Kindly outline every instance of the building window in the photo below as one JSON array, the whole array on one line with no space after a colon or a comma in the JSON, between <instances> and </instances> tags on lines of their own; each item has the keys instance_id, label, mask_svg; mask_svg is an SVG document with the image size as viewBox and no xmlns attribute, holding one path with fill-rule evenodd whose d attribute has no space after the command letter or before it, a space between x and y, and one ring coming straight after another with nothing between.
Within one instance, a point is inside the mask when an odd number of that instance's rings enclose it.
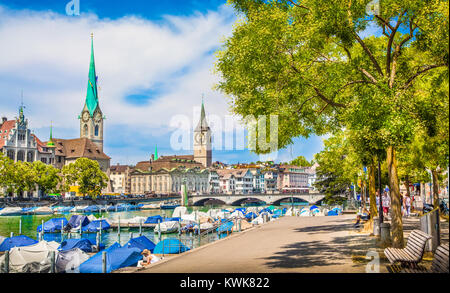
<instances>
[{"instance_id":1,"label":"building window","mask_svg":"<svg viewBox=\"0 0 450 293\"><path fill-rule=\"evenodd\" d=\"M47 158L41 158L41 161L46 164L47 164Z\"/></svg>"},{"instance_id":2,"label":"building window","mask_svg":"<svg viewBox=\"0 0 450 293\"><path fill-rule=\"evenodd\" d=\"M86 125L84 125L84 136L86 136L87 138L88 134L88 126Z\"/></svg>"},{"instance_id":3,"label":"building window","mask_svg":"<svg viewBox=\"0 0 450 293\"><path fill-rule=\"evenodd\" d=\"M8 150L7 153L7 157L12 160L16 159L14 158L15 156L15 152L12 150Z\"/></svg>"},{"instance_id":4,"label":"building window","mask_svg":"<svg viewBox=\"0 0 450 293\"><path fill-rule=\"evenodd\" d=\"M99 127L97 124L95 127L95 136L98 136L99 134Z\"/></svg>"},{"instance_id":5,"label":"building window","mask_svg":"<svg viewBox=\"0 0 450 293\"><path fill-rule=\"evenodd\" d=\"M34 160L34 152L29 151L27 154L27 162L33 162Z\"/></svg>"},{"instance_id":6,"label":"building window","mask_svg":"<svg viewBox=\"0 0 450 293\"><path fill-rule=\"evenodd\" d=\"M20 150L19 152L18 150L17 157L17 161L24 161L25 159L25 155L24 151Z\"/></svg>"}]
</instances>

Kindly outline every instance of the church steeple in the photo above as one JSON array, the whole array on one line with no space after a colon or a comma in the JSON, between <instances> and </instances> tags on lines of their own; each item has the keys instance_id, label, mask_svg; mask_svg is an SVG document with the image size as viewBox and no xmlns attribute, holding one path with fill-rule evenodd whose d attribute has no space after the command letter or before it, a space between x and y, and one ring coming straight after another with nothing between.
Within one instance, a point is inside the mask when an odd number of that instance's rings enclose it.
<instances>
[{"instance_id":1,"label":"church steeple","mask_svg":"<svg viewBox=\"0 0 450 293\"><path fill-rule=\"evenodd\" d=\"M52 139L52 123L51 121L50 134L49 141L47 143L47 147L55 147L55 145Z\"/></svg>"},{"instance_id":2,"label":"church steeple","mask_svg":"<svg viewBox=\"0 0 450 293\"><path fill-rule=\"evenodd\" d=\"M80 116L79 115L80 123L80 138L88 138L98 146L103 151L103 145L104 117L99 105L97 83L98 78L96 74L95 62L94 55L93 38L93 34L91 34L91 54L89 70L88 82L86 98L84 107Z\"/></svg>"},{"instance_id":3,"label":"church steeple","mask_svg":"<svg viewBox=\"0 0 450 293\"><path fill-rule=\"evenodd\" d=\"M92 116L98 105L97 79L95 67L94 51L93 42L93 34L91 34L91 55L89 71L89 76L87 89L86 102L87 107L90 114Z\"/></svg>"},{"instance_id":4,"label":"church steeple","mask_svg":"<svg viewBox=\"0 0 450 293\"><path fill-rule=\"evenodd\" d=\"M194 159L199 162L202 163L205 168L210 167L212 163L211 130L207 123L206 118L206 114L204 104L204 99L202 96L202 104L201 111L200 120L197 126L194 131Z\"/></svg>"}]
</instances>

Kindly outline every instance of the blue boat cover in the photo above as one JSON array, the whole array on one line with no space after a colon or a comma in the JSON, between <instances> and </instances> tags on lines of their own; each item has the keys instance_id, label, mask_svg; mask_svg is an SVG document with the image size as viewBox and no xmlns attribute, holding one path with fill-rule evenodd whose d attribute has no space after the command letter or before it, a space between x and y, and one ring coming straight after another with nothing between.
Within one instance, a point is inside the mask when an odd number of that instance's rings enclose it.
<instances>
[{"instance_id":1,"label":"blue boat cover","mask_svg":"<svg viewBox=\"0 0 450 293\"><path fill-rule=\"evenodd\" d=\"M238 208L233 211L240 211L245 214L246 212L246 208Z\"/></svg>"},{"instance_id":2,"label":"blue boat cover","mask_svg":"<svg viewBox=\"0 0 450 293\"><path fill-rule=\"evenodd\" d=\"M24 213L33 211L37 209L37 207L29 207L27 208L23 208L22 211Z\"/></svg>"},{"instance_id":3,"label":"blue boat cover","mask_svg":"<svg viewBox=\"0 0 450 293\"><path fill-rule=\"evenodd\" d=\"M44 232L49 233L53 233L59 231L61 231L68 223L67 219L65 218L54 218L56 219L51 219L44 223ZM37 232L42 232L42 225L39 225L37 228Z\"/></svg>"},{"instance_id":4,"label":"blue boat cover","mask_svg":"<svg viewBox=\"0 0 450 293\"><path fill-rule=\"evenodd\" d=\"M70 223L71 228L75 228L79 227L81 221L82 228L83 227L87 225L91 222L90 221L87 216L77 215L73 215L70 219L68 223L69 225Z\"/></svg>"},{"instance_id":5,"label":"blue boat cover","mask_svg":"<svg viewBox=\"0 0 450 293\"><path fill-rule=\"evenodd\" d=\"M165 217L164 222L177 221L177 222L181 221L181 218L177 217L173 218L166 218Z\"/></svg>"},{"instance_id":6,"label":"blue boat cover","mask_svg":"<svg viewBox=\"0 0 450 293\"><path fill-rule=\"evenodd\" d=\"M159 215L156 216L154 216L148 217L146 221L145 220L145 224L157 224L159 219L160 222L162 222L165 220Z\"/></svg>"},{"instance_id":7,"label":"blue boat cover","mask_svg":"<svg viewBox=\"0 0 450 293\"><path fill-rule=\"evenodd\" d=\"M0 252L6 251L9 250L14 247L21 247L26 246L33 245L38 243L38 241L26 236L22 235L18 236L16 236L8 238L7 238L1 243L0 248Z\"/></svg>"},{"instance_id":8,"label":"blue boat cover","mask_svg":"<svg viewBox=\"0 0 450 293\"><path fill-rule=\"evenodd\" d=\"M141 253L144 249L149 249L152 253L156 245L150 240L146 237L144 236L140 236L142 237L134 238L130 239L125 245L125 247L132 248L130 247L135 247L140 249Z\"/></svg>"},{"instance_id":9,"label":"blue boat cover","mask_svg":"<svg viewBox=\"0 0 450 293\"><path fill-rule=\"evenodd\" d=\"M217 228L217 232L221 233L229 231L227 232L230 232L231 231L234 225L234 223L230 221L228 222L226 222Z\"/></svg>"},{"instance_id":10,"label":"blue boat cover","mask_svg":"<svg viewBox=\"0 0 450 293\"><path fill-rule=\"evenodd\" d=\"M58 248L58 250L65 251L70 250L75 248L79 248L81 250L85 252L92 252L92 245L93 245L89 239L68 239L64 241L63 241Z\"/></svg>"},{"instance_id":11,"label":"blue boat cover","mask_svg":"<svg viewBox=\"0 0 450 293\"><path fill-rule=\"evenodd\" d=\"M96 220L91 222L86 226L82 227L82 231L85 232L96 232L100 230L106 230L110 229L110 227L109 223L105 220Z\"/></svg>"},{"instance_id":12,"label":"blue boat cover","mask_svg":"<svg viewBox=\"0 0 450 293\"><path fill-rule=\"evenodd\" d=\"M273 214L276 215L281 216L283 213L283 211L278 209L276 210L275 210Z\"/></svg>"},{"instance_id":13,"label":"blue boat cover","mask_svg":"<svg viewBox=\"0 0 450 293\"><path fill-rule=\"evenodd\" d=\"M310 207L311 212L313 209L317 209L319 208L315 205L314 205Z\"/></svg>"},{"instance_id":14,"label":"blue boat cover","mask_svg":"<svg viewBox=\"0 0 450 293\"><path fill-rule=\"evenodd\" d=\"M338 216L339 215L336 211L332 210L333 211L329 211L327 215L330 216Z\"/></svg>"},{"instance_id":15,"label":"blue boat cover","mask_svg":"<svg viewBox=\"0 0 450 293\"><path fill-rule=\"evenodd\" d=\"M175 238L168 238L159 242L155 247L153 253L156 254L178 254L190 250L190 249L177 239Z\"/></svg>"},{"instance_id":16,"label":"blue boat cover","mask_svg":"<svg viewBox=\"0 0 450 293\"><path fill-rule=\"evenodd\" d=\"M104 251L106 251L106 268L107 274L115 270L125 267L129 267L136 266L139 260L143 259L139 248L135 247L127 248L129 247L121 247L119 243L115 243L105 250L98 253L93 256L89 259L80 265L80 273L102 273L103 264L102 263L102 255Z\"/></svg>"},{"instance_id":17,"label":"blue boat cover","mask_svg":"<svg viewBox=\"0 0 450 293\"><path fill-rule=\"evenodd\" d=\"M98 212L100 211L100 207L95 205L91 205L93 206L89 206L84 209L83 212L86 213Z\"/></svg>"},{"instance_id":18,"label":"blue boat cover","mask_svg":"<svg viewBox=\"0 0 450 293\"><path fill-rule=\"evenodd\" d=\"M251 212L247 214L244 216L248 219L252 219L257 218L257 215L255 213Z\"/></svg>"},{"instance_id":19,"label":"blue boat cover","mask_svg":"<svg viewBox=\"0 0 450 293\"><path fill-rule=\"evenodd\" d=\"M272 210L273 209L265 208L263 210L262 209L260 213L265 212L267 212L271 214L273 213Z\"/></svg>"}]
</instances>

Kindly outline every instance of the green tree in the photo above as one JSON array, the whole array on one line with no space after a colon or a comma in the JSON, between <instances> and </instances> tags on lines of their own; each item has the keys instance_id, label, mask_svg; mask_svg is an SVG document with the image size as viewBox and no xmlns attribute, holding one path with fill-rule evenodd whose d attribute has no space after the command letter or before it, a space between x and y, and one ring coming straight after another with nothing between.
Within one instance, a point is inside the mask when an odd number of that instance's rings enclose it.
<instances>
[{"instance_id":1,"label":"green tree","mask_svg":"<svg viewBox=\"0 0 450 293\"><path fill-rule=\"evenodd\" d=\"M59 193L59 186L62 180L60 174L60 170L50 165L45 164L40 161L36 161L32 163L32 168L35 173L36 179L36 184L39 190L43 192L43 194L55 193Z\"/></svg>"},{"instance_id":2,"label":"green tree","mask_svg":"<svg viewBox=\"0 0 450 293\"><path fill-rule=\"evenodd\" d=\"M13 181L13 192L17 194L22 199L24 192L31 192L37 190L36 186L37 176L32 167L32 163L19 161L14 164L12 177Z\"/></svg>"},{"instance_id":3,"label":"green tree","mask_svg":"<svg viewBox=\"0 0 450 293\"><path fill-rule=\"evenodd\" d=\"M68 191L69 186L78 185L79 189L79 192L85 196L88 195L95 199L107 185L108 179L107 175L100 169L98 162L85 158L78 158L75 162L70 164L63 167L62 172L64 179L64 189Z\"/></svg>"},{"instance_id":4,"label":"green tree","mask_svg":"<svg viewBox=\"0 0 450 293\"><path fill-rule=\"evenodd\" d=\"M396 158L398 149L410 142L418 122L416 115L420 107L415 94L422 89L418 80L430 73L448 77L449 48L448 43L448 1L380 0L379 12L372 16L367 9L370 1L342 0L338 1L318 0L293 1L289 0L268 1L256 0L229 0L231 4L244 16L235 26L232 37L226 40L223 48L218 54L217 69L222 78L217 88L230 97L232 111L242 117L266 115L279 115L278 147L282 148L292 143L292 138L338 131L343 127L362 134L370 149L382 148L385 152L392 203L392 231L394 247L403 247L403 226L400 208L399 183ZM368 27L378 29L381 34L362 37ZM256 152L269 152L256 146Z\"/></svg>"},{"instance_id":5,"label":"green tree","mask_svg":"<svg viewBox=\"0 0 450 293\"><path fill-rule=\"evenodd\" d=\"M308 161L304 156L299 156L288 164L293 165L301 167L310 167L314 164L313 163Z\"/></svg>"},{"instance_id":6,"label":"green tree","mask_svg":"<svg viewBox=\"0 0 450 293\"><path fill-rule=\"evenodd\" d=\"M5 195L4 193L5 196L9 194L14 192L14 162L10 159L0 152L0 187L4 189Z\"/></svg>"}]
</instances>

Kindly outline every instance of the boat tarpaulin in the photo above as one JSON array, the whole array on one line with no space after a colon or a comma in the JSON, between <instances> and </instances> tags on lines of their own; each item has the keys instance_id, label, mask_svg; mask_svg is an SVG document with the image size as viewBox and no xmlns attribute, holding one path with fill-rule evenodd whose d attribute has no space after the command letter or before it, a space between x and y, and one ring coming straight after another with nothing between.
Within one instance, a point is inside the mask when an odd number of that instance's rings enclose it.
<instances>
[{"instance_id":1,"label":"boat tarpaulin","mask_svg":"<svg viewBox=\"0 0 450 293\"><path fill-rule=\"evenodd\" d=\"M66 218L54 218L56 219L51 219L44 223L44 232L49 233L60 231L66 226L68 222ZM37 228L37 232L42 232L42 225L39 225Z\"/></svg>"},{"instance_id":2,"label":"boat tarpaulin","mask_svg":"<svg viewBox=\"0 0 450 293\"><path fill-rule=\"evenodd\" d=\"M27 236L21 235L20 236L16 236L8 238L5 239L0 246L0 252L9 250L14 247L22 247L36 244L38 241Z\"/></svg>"},{"instance_id":3,"label":"boat tarpaulin","mask_svg":"<svg viewBox=\"0 0 450 293\"><path fill-rule=\"evenodd\" d=\"M165 220L159 215L156 216L154 216L148 217L146 221L145 220L145 224L156 224L159 222L157 221L162 222Z\"/></svg>"},{"instance_id":4,"label":"boat tarpaulin","mask_svg":"<svg viewBox=\"0 0 450 293\"><path fill-rule=\"evenodd\" d=\"M220 225L217 229L217 232L221 233L228 232L226 231L230 232L232 231L233 225L234 225L232 221L228 221L230 222L225 222L225 223Z\"/></svg>"},{"instance_id":5,"label":"boat tarpaulin","mask_svg":"<svg viewBox=\"0 0 450 293\"><path fill-rule=\"evenodd\" d=\"M125 247L127 247L131 248L132 247L136 247L140 249L142 253L143 249L147 249L152 252L153 252L156 245L150 240L146 237L144 236L140 236L142 237L134 238L130 239L126 245L125 243Z\"/></svg>"},{"instance_id":6,"label":"boat tarpaulin","mask_svg":"<svg viewBox=\"0 0 450 293\"><path fill-rule=\"evenodd\" d=\"M82 226L82 231L85 232L96 232L102 230L106 230L110 229L110 224L105 220L97 220L90 222L87 226L83 227Z\"/></svg>"},{"instance_id":7,"label":"boat tarpaulin","mask_svg":"<svg viewBox=\"0 0 450 293\"><path fill-rule=\"evenodd\" d=\"M85 252L78 248L74 248L72 249L59 252L56 261L56 273L79 273L79 266L83 263L89 259L89 255Z\"/></svg>"},{"instance_id":8,"label":"boat tarpaulin","mask_svg":"<svg viewBox=\"0 0 450 293\"><path fill-rule=\"evenodd\" d=\"M153 253L156 254L178 254L190 250L189 247L185 246L181 241L175 238L168 238L159 242L155 247Z\"/></svg>"},{"instance_id":9,"label":"boat tarpaulin","mask_svg":"<svg viewBox=\"0 0 450 293\"><path fill-rule=\"evenodd\" d=\"M70 224L70 229L74 228L78 228L81 221L82 228L90 223L90 219L89 221L88 217L81 215L72 215L68 223L69 226Z\"/></svg>"},{"instance_id":10,"label":"boat tarpaulin","mask_svg":"<svg viewBox=\"0 0 450 293\"><path fill-rule=\"evenodd\" d=\"M96 254L86 261L80 265L80 273L102 273L103 265L102 260L102 256L103 252L106 252L106 272L109 273L115 270L125 267L129 267L136 266L138 262L142 257L140 249L136 247L129 248L120 246L120 244L116 243L111 246L103 251Z\"/></svg>"},{"instance_id":11,"label":"boat tarpaulin","mask_svg":"<svg viewBox=\"0 0 450 293\"><path fill-rule=\"evenodd\" d=\"M84 239L68 239L63 241L58 248L58 250L64 251L71 250L75 248L78 248L85 252L92 252L92 247L93 243L88 239L82 238Z\"/></svg>"},{"instance_id":12,"label":"boat tarpaulin","mask_svg":"<svg viewBox=\"0 0 450 293\"><path fill-rule=\"evenodd\" d=\"M50 267L50 262L49 255L50 251L55 251L55 258L57 254L57 247L60 245L56 242L50 242L42 241L40 242L29 246L23 247L15 247L10 250L9 257L9 271L13 273L20 273L24 272L33 273L48 271ZM3 266L5 260L5 256L0 257L0 262Z\"/></svg>"}]
</instances>

